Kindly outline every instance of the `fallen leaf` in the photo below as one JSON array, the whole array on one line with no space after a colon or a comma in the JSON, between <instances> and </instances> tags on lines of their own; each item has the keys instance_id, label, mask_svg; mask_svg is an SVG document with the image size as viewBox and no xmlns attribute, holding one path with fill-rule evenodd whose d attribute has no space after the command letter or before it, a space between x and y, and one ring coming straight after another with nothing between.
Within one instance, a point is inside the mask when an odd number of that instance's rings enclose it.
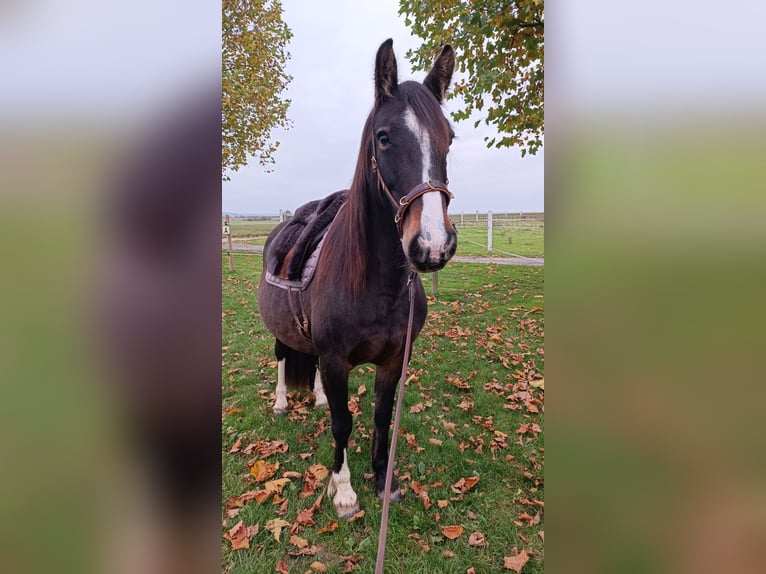
<instances>
[{"instance_id":1,"label":"fallen leaf","mask_svg":"<svg viewBox=\"0 0 766 574\"><path fill-rule=\"evenodd\" d=\"M296 519L296 523L306 526L313 526L315 523L313 519L314 509L310 507L301 511L298 515Z\"/></svg>"},{"instance_id":2,"label":"fallen leaf","mask_svg":"<svg viewBox=\"0 0 766 574\"><path fill-rule=\"evenodd\" d=\"M240 451L241 443L243 438L239 437L229 451L231 453L236 453Z\"/></svg>"},{"instance_id":3,"label":"fallen leaf","mask_svg":"<svg viewBox=\"0 0 766 574\"><path fill-rule=\"evenodd\" d=\"M282 529L291 525L290 523L285 521L277 518L269 520L265 525L264 528L272 533L276 541L279 542Z\"/></svg>"},{"instance_id":4,"label":"fallen leaf","mask_svg":"<svg viewBox=\"0 0 766 574\"><path fill-rule=\"evenodd\" d=\"M469 546L487 546L488 543L484 534L480 532L474 532L469 535L468 542Z\"/></svg>"},{"instance_id":5,"label":"fallen leaf","mask_svg":"<svg viewBox=\"0 0 766 574\"><path fill-rule=\"evenodd\" d=\"M262 482L271 478L276 472L279 467L279 462L269 463L263 460L257 460L250 469L251 474L256 481Z\"/></svg>"},{"instance_id":6,"label":"fallen leaf","mask_svg":"<svg viewBox=\"0 0 766 574\"><path fill-rule=\"evenodd\" d=\"M445 550L443 554L445 558L454 558L455 556L454 552L453 552L449 550Z\"/></svg>"},{"instance_id":7,"label":"fallen leaf","mask_svg":"<svg viewBox=\"0 0 766 574\"><path fill-rule=\"evenodd\" d=\"M508 570L512 570L519 573L523 567L529 559L529 557L525 549L522 549L520 553L515 556L504 556L504 568Z\"/></svg>"},{"instance_id":8,"label":"fallen leaf","mask_svg":"<svg viewBox=\"0 0 766 574\"><path fill-rule=\"evenodd\" d=\"M538 531L538 535L540 536L542 542L544 543L544 531Z\"/></svg>"},{"instance_id":9,"label":"fallen leaf","mask_svg":"<svg viewBox=\"0 0 766 574\"><path fill-rule=\"evenodd\" d=\"M476 574L476 572L474 568L473 567L469 567L466 572L466 574Z\"/></svg>"},{"instance_id":10,"label":"fallen leaf","mask_svg":"<svg viewBox=\"0 0 766 574\"><path fill-rule=\"evenodd\" d=\"M224 534L224 538L230 541L232 550L245 549L249 548L249 542L250 538L248 535L248 529L244 524L245 521L241 520Z\"/></svg>"},{"instance_id":11,"label":"fallen leaf","mask_svg":"<svg viewBox=\"0 0 766 574\"><path fill-rule=\"evenodd\" d=\"M424 411L426 407L423 403L417 403L411 407L409 412L412 414L416 414Z\"/></svg>"},{"instance_id":12,"label":"fallen leaf","mask_svg":"<svg viewBox=\"0 0 766 574\"><path fill-rule=\"evenodd\" d=\"M348 522L353 522L360 519L360 518L364 517L365 514L365 510L361 510L356 513L350 517L348 518Z\"/></svg>"},{"instance_id":13,"label":"fallen leaf","mask_svg":"<svg viewBox=\"0 0 766 574\"><path fill-rule=\"evenodd\" d=\"M279 560L276 565L275 569L275 573L276 572L280 574L289 574L289 568L287 564L284 560Z\"/></svg>"},{"instance_id":14,"label":"fallen leaf","mask_svg":"<svg viewBox=\"0 0 766 574\"><path fill-rule=\"evenodd\" d=\"M446 538L451 539L455 539L461 535L464 530L462 526L456 525L446 526L442 527L442 533Z\"/></svg>"},{"instance_id":15,"label":"fallen leaf","mask_svg":"<svg viewBox=\"0 0 766 574\"><path fill-rule=\"evenodd\" d=\"M280 479L272 480L265 483L264 487L267 492L277 494L281 494L282 490L283 490L285 485L290 482L290 478L282 478Z\"/></svg>"},{"instance_id":16,"label":"fallen leaf","mask_svg":"<svg viewBox=\"0 0 766 574\"><path fill-rule=\"evenodd\" d=\"M350 555L348 556L343 556L342 558L344 561L344 568L343 572L350 572L358 566L358 562L361 560L361 556Z\"/></svg>"},{"instance_id":17,"label":"fallen leaf","mask_svg":"<svg viewBox=\"0 0 766 574\"><path fill-rule=\"evenodd\" d=\"M445 499L439 499L441 500L437 500L437 504L438 508L443 509L447 507L449 503L449 501Z\"/></svg>"},{"instance_id":18,"label":"fallen leaf","mask_svg":"<svg viewBox=\"0 0 766 574\"><path fill-rule=\"evenodd\" d=\"M366 392L366 387L364 384L360 384L359 388L358 389L357 394L360 396Z\"/></svg>"},{"instance_id":19,"label":"fallen leaf","mask_svg":"<svg viewBox=\"0 0 766 574\"><path fill-rule=\"evenodd\" d=\"M458 494L462 494L466 492L472 488L477 484L479 480L479 476L473 476L459 479L456 483L451 486L452 491Z\"/></svg>"},{"instance_id":20,"label":"fallen leaf","mask_svg":"<svg viewBox=\"0 0 766 574\"><path fill-rule=\"evenodd\" d=\"M313 556L317 554L319 547L315 545L305 548L301 548L296 551L292 551L288 552L288 555L293 557L306 556Z\"/></svg>"},{"instance_id":21,"label":"fallen leaf","mask_svg":"<svg viewBox=\"0 0 766 574\"><path fill-rule=\"evenodd\" d=\"M326 533L327 532L331 532L335 530L339 527L338 523L335 521L330 521L325 527L321 528L318 532L318 534Z\"/></svg>"},{"instance_id":22,"label":"fallen leaf","mask_svg":"<svg viewBox=\"0 0 766 574\"><path fill-rule=\"evenodd\" d=\"M437 446L442 446L443 443L442 440L441 440L434 438L430 438L429 437L428 442Z\"/></svg>"},{"instance_id":23,"label":"fallen leaf","mask_svg":"<svg viewBox=\"0 0 766 574\"><path fill-rule=\"evenodd\" d=\"M293 545L298 547L299 548L304 548L308 546L308 540L305 539L294 534L290 536L289 542Z\"/></svg>"},{"instance_id":24,"label":"fallen leaf","mask_svg":"<svg viewBox=\"0 0 766 574\"><path fill-rule=\"evenodd\" d=\"M316 572L323 572L321 573L327 572L327 568L326 565L320 562L316 561L314 561L310 566L311 570L315 571Z\"/></svg>"}]
</instances>

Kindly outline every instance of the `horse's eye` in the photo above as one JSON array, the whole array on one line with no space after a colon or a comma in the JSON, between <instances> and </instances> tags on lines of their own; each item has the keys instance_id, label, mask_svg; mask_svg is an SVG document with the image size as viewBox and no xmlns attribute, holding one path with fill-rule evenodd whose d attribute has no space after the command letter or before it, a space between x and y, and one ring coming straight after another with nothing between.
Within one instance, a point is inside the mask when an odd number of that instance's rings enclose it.
<instances>
[{"instance_id":1,"label":"horse's eye","mask_svg":"<svg viewBox=\"0 0 766 574\"><path fill-rule=\"evenodd\" d=\"M376 137L380 146L384 147L390 145L390 139L388 133L382 130L376 134Z\"/></svg>"}]
</instances>

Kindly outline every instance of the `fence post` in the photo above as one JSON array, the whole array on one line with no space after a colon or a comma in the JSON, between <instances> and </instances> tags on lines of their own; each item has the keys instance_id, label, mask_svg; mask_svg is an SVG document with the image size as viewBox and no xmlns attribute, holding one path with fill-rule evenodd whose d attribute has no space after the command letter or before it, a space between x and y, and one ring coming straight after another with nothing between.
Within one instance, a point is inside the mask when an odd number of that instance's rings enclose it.
<instances>
[{"instance_id":1,"label":"fence post","mask_svg":"<svg viewBox=\"0 0 766 574\"><path fill-rule=\"evenodd\" d=\"M461 212L460 217L460 221L461 225L463 225L464 219L463 215L464 216L463 212Z\"/></svg>"},{"instance_id":2,"label":"fence post","mask_svg":"<svg viewBox=\"0 0 766 574\"><path fill-rule=\"evenodd\" d=\"M431 291L433 296L436 296L438 292L438 271L432 273L432 287Z\"/></svg>"},{"instance_id":3,"label":"fence post","mask_svg":"<svg viewBox=\"0 0 766 574\"><path fill-rule=\"evenodd\" d=\"M224 233L227 237L228 245L228 251L227 251L229 262L229 267L230 271L234 271L232 252L232 243L230 227L230 218L228 214L225 217Z\"/></svg>"},{"instance_id":4,"label":"fence post","mask_svg":"<svg viewBox=\"0 0 766 574\"><path fill-rule=\"evenodd\" d=\"M480 221L479 220L479 214L477 210L476 212L476 222Z\"/></svg>"},{"instance_id":5,"label":"fence post","mask_svg":"<svg viewBox=\"0 0 766 574\"><path fill-rule=\"evenodd\" d=\"M492 232L492 211L489 211L487 216L488 224L488 228L487 251L492 252L493 235Z\"/></svg>"}]
</instances>

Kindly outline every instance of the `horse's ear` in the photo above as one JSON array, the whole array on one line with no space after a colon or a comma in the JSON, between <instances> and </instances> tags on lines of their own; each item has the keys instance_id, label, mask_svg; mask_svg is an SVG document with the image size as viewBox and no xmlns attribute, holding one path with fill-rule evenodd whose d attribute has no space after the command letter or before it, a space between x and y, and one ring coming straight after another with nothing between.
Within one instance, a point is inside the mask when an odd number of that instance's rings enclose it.
<instances>
[{"instance_id":1,"label":"horse's ear","mask_svg":"<svg viewBox=\"0 0 766 574\"><path fill-rule=\"evenodd\" d=\"M395 94L398 85L396 61L392 46L394 40L388 39L380 46L376 56L375 77L376 102L381 102Z\"/></svg>"},{"instance_id":2,"label":"horse's ear","mask_svg":"<svg viewBox=\"0 0 766 574\"><path fill-rule=\"evenodd\" d=\"M441 53L435 61L431 70L424 81L424 85L433 93L439 102L443 101L453 73L455 64L455 53L453 49L450 45L445 45Z\"/></svg>"}]
</instances>

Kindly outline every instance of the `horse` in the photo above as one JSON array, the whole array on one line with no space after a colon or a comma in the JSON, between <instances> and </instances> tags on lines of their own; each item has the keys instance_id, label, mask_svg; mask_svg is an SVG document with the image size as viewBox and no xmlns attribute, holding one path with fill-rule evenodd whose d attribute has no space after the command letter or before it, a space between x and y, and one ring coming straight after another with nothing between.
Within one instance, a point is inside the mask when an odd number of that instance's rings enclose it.
<instances>
[{"instance_id":1,"label":"horse","mask_svg":"<svg viewBox=\"0 0 766 574\"><path fill-rule=\"evenodd\" d=\"M426 295L418 273L441 270L457 251L457 233L446 211L451 195L447 187L447 157L454 133L441 107L454 70L455 52L446 44L423 82L399 82L391 38L381 43L376 55L374 75L375 103L365 122L354 175L343 205L327 230L310 284L297 295L265 281L266 265L271 245L284 223L271 233L264 247L264 267L258 289L259 312L266 327L275 336L275 352L278 364L275 413L283 415L287 408L286 388L314 386L316 405L329 404L335 447L334 463L327 489L339 518L348 518L360 510L351 482L347 449L353 418L348 407L348 382L351 369L366 362L376 365L374 423L371 454L378 498L383 499L387 466L388 438L395 393L405 357L405 344L410 302L410 281L414 282L412 340L420 333L427 315ZM394 476L389 501L397 502L403 499Z\"/></svg>"}]
</instances>

